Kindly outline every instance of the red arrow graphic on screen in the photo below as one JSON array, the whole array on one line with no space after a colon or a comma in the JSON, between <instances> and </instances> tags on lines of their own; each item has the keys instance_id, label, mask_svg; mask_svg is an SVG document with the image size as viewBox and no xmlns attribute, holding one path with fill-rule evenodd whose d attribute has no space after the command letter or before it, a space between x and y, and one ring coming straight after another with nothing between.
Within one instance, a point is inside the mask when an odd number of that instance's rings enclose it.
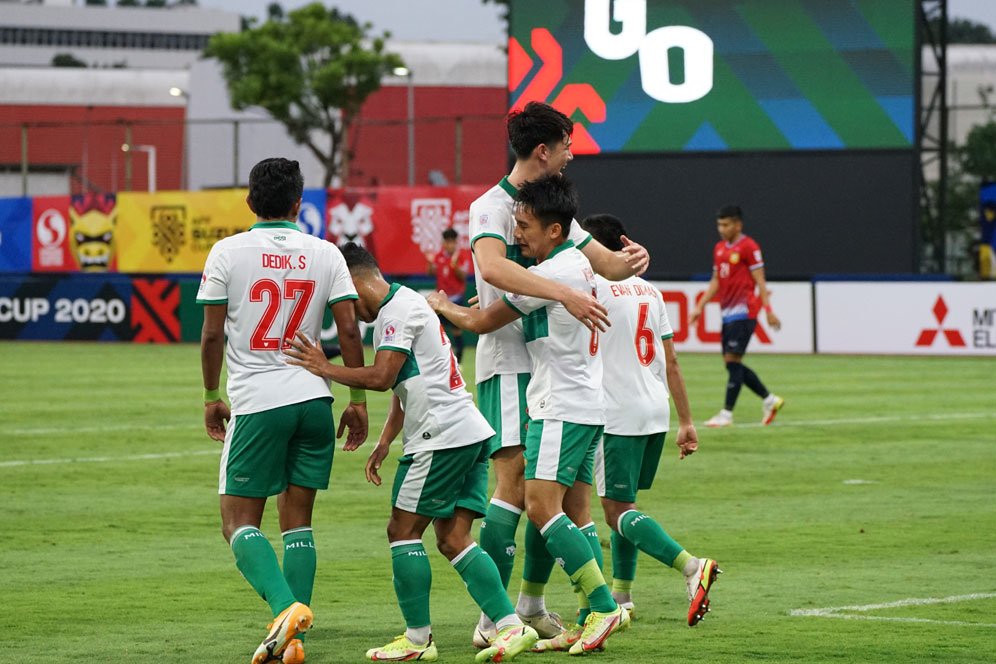
<instances>
[{"instance_id":1,"label":"red arrow graphic on screen","mask_svg":"<svg viewBox=\"0 0 996 664\"><path fill-rule=\"evenodd\" d=\"M606 120L606 104L597 92L589 83L574 83L566 85L551 104L555 108L570 117L578 110L592 123L600 123ZM595 154L601 151L599 145L581 123L575 122L572 139L572 152L576 154Z\"/></svg>"},{"instance_id":2,"label":"red arrow graphic on screen","mask_svg":"<svg viewBox=\"0 0 996 664\"><path fill-rule=\"evenodd\" d=\"M529 100L545 101L554 89L563 76L562 49L560 45L548 30L544 28L536 28L531 31L531 47L542 62L542 66L518 99L512 106L512 110L520 110Z\"/></svg>"}]
</instances>

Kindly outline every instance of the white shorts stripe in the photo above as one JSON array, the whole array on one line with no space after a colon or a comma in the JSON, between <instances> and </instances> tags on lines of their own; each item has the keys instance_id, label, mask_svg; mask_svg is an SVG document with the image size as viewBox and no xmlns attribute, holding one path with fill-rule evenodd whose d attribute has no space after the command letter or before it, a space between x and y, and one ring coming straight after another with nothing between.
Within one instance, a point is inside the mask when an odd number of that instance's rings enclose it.
<instances>
[{"instance_id":1,"label":"white shorts stripe","mask_svg":"<svg viewBox=\"0 0 996 664\"><path fill-rule=\"evenodd\" d=\"M414 453L413 462L405 476L395 502L395 506L405 511L416 512L421 494L430 471L433 454L432 450Z\"/></svg>"},{"instance_id":2,"label":"white shorts stripe","mask_svg":"<svg viewBox=\"0 0 996 664\"><path fill-rule=\"evenodd\" d=\"M605 469L604 446L604 435L599 441L596 448L594 458L594 469L597 496L604 497L606 488L605 483Z\"/></svg>"},{"instance_id":3,"label":"white shorts stripe","mask_svg":"<svg viewBox=\"0 0 996 664\"><path fill-rule=\"evenodd\" d=\"M237 416L233 415L228 423L228 427L226 433L220 460L219 481L219 495L225 495L227 488L227 465Z\"/></svg>"},{"instance_id":4,"label":"white shorts stripe","mask_svg":"<svg viewBox=\"0 0 996 664\"><path fill-rule=\"evenodd\" d=\"M551 480L556 481L559 468L561 450L563 435L563 422L558 420L543 420L540 445L535 476L538 479Z\"/></svg>"},{"instance_id":5,"label":"white shorts stripe","mask_svg":"<svg viewBox=\"0 0 996 664\"><path fill-rule=\"evenodd\" d=\"M499 388L501 403L501 420L502 436L501 447L524 445L521 435L521 424L519 403L518 380L518 374L501 374L499 378Z\"/></svg>"}]
</instances>

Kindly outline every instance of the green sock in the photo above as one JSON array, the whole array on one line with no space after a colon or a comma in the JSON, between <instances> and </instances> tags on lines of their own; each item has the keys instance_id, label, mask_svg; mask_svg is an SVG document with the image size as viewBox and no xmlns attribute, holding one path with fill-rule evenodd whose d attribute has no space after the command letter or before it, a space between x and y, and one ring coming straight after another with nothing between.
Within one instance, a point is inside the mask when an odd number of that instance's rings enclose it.
<instances>
[{"instance_id":1,"label":"green sock","mask_svg":"<svg viewBox=\"0 0 996 664\"><path fill-rule=\"evenodd\" d=\"M613 587L613 592L629 592L636 573L638 554L638 549L634 544L613 529L610 538L611 548ZM625 590L621 584L626 584Z\"/></svg>"},{"instance_id":2,"label":"green sock","mask_svg":"<svg viewBox=\"0 0 996 664\"><path fill-rule=\"evenodd\" d=\"M274 617L295 602L295 597L281 571L274 549L263 533L257 527L244 526L236 529L231 538L231 547L239 570L254 589L269 605Z\"/></svg>"},{"instance_id":3,"label":"green sock","mask_svg":"<svg viewBox=\"0 0 996 664\"><path fill-rule=\"evenodd\" d=\"M670 567L684 549L671 538L656 521L649 516L636 510L629 510L622 515L619 520L620 533L642 551Z\"/></svg>"},{"instance_id":4,"label":"green sock","mask_svg":"<svg viewBox=\"0 0 996 664\"><path fill-rule=\"evenodd\" d=\"M312 527L303 527L290 530L283 533L284 550L282 563L284 576L296 600L310 606L312 599L317 559ZM302 633L297 638L303 640L306 633Z\"/></svg>"},{"instance_id":5,"label":"green sock","mask_svg":"<svg viewBox=\"0 0 996 664\"><path fill-rule=\"evenodd\" d=\"M513 511L504 506L492 502L482 523L480 533L480 546L493 560L498 570L503 588L508 588L514 564L515 548L515 535L521 515L521 511Z\"/></svg>"},{"instance_id":6,"label":"green sock","mask_svg":"<svg viewBox=\"0 0 996 664\"><path fill-rule=\"evenodd\" d=\"M545 525L541 532L546 540L550 553L562 563L565 571L574 583L579 585L588 598L593 611L608 612L615 610L617 606L596 563L587 539L565 514L561 513Z\"/></svg>"},{"instance_id":7,"label":"green sock","mask_svg":"<svg viewBox=\"0 0 996 664\"><path fill-rule=\"evenodd\" d=\"M529 582L534 592L538 590L538 595L543 595L544 586L548 583L555 562L553 557L548 551L545 540L533 523L528 522L525 531L525 551L523 573L523 580Z\"/></svg>"},{"instance_id":8,"label":"green sock","mask_svg":"<svg viewBox=\"0 0 996 664\"><path fill-rule=\"evenodd\" d=\"M581 533L585 535L592 552L594 559L600 570L604 568L604 556L602 548L594 521L580 529Z\"/></svg>"},{"instance_id":9,"label":"green sock","mask_svg":"<svg viewBox=\"0 0 996 664\"><path fill-rule=\"evenodd\" d=\"M292 592L297 600L307 605L311 604L317 562L316 549L311 526L285 531L283 535L284 550L283 559L283 574Z\"/></svg>"},{"instance_id":10,"label":"green sock","mask_svg":"<svg viewBox=\"0 0 996 664\"><path fill-rule=\"evenodd\" d=\"M588 598L582 590L577 584L572 583L572 588L575 594L578 605L578 609L576 623L581 626L585 624L587 617L591 612L591 606Z\"/></svg>"},{"instance_id":11,"label":"green sock","mask_svg":"<svg viewBox=\"0 0 996 664\"><path fill-rule=\"evenodd\" d=\"M469 593L483 612L491 621L496 623L500 620L515 613L514 609L504 588L501 587L501 578L493 561L477 544L473 544L451 561L454 567L465 583Z\"/></svg>"},{"instance_id":12,"label":"green sock","mask_svg":"<svg viewBox=\"0 0 996 664\"><path fill-rule=\"evenodd\" d=\"M396 596L407 627L412 628L426 627L431 624L430 616L429 597L431 586L431 567L421 540L408 540L391 543L393 580Z\"/></svg>"}]
</instances>

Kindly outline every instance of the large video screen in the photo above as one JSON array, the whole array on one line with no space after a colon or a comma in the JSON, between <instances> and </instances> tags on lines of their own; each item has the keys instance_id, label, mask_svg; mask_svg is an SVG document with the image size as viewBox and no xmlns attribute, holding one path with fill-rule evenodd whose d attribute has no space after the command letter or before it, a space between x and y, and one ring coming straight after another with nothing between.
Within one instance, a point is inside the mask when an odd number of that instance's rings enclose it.
<instances>
[{"instance_id":1,"label":"large video screen","mask_svg":"<svg viewBox=\"0 0 996 664\"><path fill-rule=\"evenodd\" d=\"M576 120L574 141L577 153L711 151L891 149L911 148L914 142L915 38L915 2L911 0L510 0L509 85L511 107L516 108L531 100L547 101Z\"/></svg>"}]
</instances>

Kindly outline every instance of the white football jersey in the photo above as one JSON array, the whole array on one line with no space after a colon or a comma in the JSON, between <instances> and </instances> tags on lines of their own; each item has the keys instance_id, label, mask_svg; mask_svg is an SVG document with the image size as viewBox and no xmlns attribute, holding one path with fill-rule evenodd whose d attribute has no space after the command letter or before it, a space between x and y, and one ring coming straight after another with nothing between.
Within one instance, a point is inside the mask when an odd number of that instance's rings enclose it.
<instances>
[{"instance_id":1,"label":"white football jersey","mask_svg":"<svg viewBox=\"0 0 996 664\"><path fill-rule=\"evenodd\" d=\"M600 425L605 423L602 381L602 359L599 353L599 340L559 302L507 293L504 297L505 302L523 315L522 328L531 363L532 374L526 393L529 418L533 420L557 420L578 424ZM588 260L569 240L556 248L542 263L528 268L537 274L596 296L596 281Z\"/></svg>"},{"instance_id":2,"label":"white football jersey","mask_svg":"<svg viewBox=\"0 0 996 664\"><path fill-rule=\"evenodd\" d=\"M431 450L463 447L490 438L495 432L474 405L473 398L467 390L449 341L438 318L422 295L409 288L392 283L390 292L382 303L374 325L374 345L377 351L390 350L404 353L406 358L393 389L404 409L403 448L405 454Z\"/></svg>"},{"instance_id":3,"label":"white football jersey","mask_svg":"<svg viewBox=\"0 0 996 664\"><path fill-rule=\"evenodd\" d=\"M469 210L469 229L471 249L480 237L495 237L506 244L506 257L528 267L536 262L532 259L523 257L519 246L514 237L515 223L513 209L517 189L504 177L499 183L473 202ZM530 373L530 362L523 338L521 324L516 322L491 333L481 335L478 341L476 357L476 382L480 384L497 374ZM505 292L484 281L475 254L474 259L475 280L481 308L486 308L489 304L502 298ZM573 220L569 237L579 249L587 244L592 237Z\"/></svg>"},{"instance_id":4,"label":"white football jersey","mask_svg":"<svg viewBox=\"0 0 996 664\"><path fill-rule=\"evenodd\" d=\"M358 299L341 251L333 244L301 232L296 224L288 222L260 222L249 230L218 241L212 248L206 262L196 301L201 304L227 304L225 331L227 338L228 397L234 415L258 412L315 398L330 396L328 382L298 366L290 365L282 351L298 329L314 340L319 337L326 307L343 299Z\"/></svg>"},{"instance_id":5,"label":"white football jersey","mask_svg":"<svg viewBox=\"0 0 996 664\"><path fill-rule=\"evenodd\" d=\"M606 307L611 325L600 336L600 350L603 358L606 425L605 432L610 434L636 436L668 431L670 410L665 361L662 339L670 339L673 335L662 296L658 289L639 277L634 277L618 282L608 281L601 277L596 277L599 301Z\"/></svg>"}]
</instances>

